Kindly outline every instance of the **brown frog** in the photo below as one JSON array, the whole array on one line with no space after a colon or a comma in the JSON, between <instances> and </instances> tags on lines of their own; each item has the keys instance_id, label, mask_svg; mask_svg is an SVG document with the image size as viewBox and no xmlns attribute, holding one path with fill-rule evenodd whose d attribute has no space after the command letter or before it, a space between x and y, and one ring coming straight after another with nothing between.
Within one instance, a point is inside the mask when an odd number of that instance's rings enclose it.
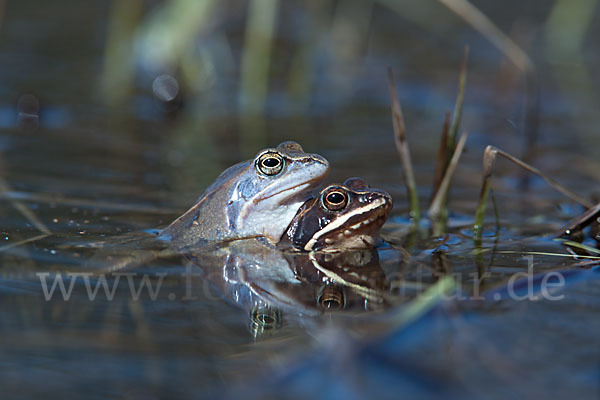
<instances>
[{"instance_id":1,"label":"brown frog","mask_svg":"<svg viewBox=\"0 0 600 400\"><path fill-rule=\"evenodd\" d=\"M393 206L392 198L387 192L372 188L363 180L359 178L350 178L345 181L343 185L336 184L328 186L320 192L319 196L306 202L301 208L280 240L280 246L284 247L289 246L302 251L370 248L376 245L379 232Z\"/></svg>"}]
</instances>

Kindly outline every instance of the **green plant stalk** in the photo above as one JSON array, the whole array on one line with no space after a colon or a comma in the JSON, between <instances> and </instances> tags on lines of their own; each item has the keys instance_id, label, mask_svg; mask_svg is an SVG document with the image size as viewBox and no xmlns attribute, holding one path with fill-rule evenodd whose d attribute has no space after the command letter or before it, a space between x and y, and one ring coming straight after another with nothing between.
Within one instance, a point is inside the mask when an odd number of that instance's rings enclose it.
<instances>
[{"instance_id":1,"label":"green plant stalk","mask_svg":"<svg viewBox=\"0 0 600 400\"><path fill-rule=\"evenodd\" d=\"M493 190L491 190L491 197L494 213L495 219L496 235L498 238L500 230L501 229L499 212Z\"/></svg>"},{"instance_id":2,"label":"green plant stalk","mask_svg":"<svg viewBox=\"0 0 600 400\"><path fill-rule=\"evenodd\" d=\"M406 306L402 308L401 312L392 318L393 324L396 328L404 326L414 321L423 315L441 301L446 300L450 293L456 289L456 281L452 275L446 275L429 288Z\"/></svg>"},{"instance_id":3,"label":"green plant stalk","mask_svg":"<svg viewBox=\"0 0 600 400\"><path fill-rule=\"evenodd\" d=\"M251 0L249 4L241 69L241 104L243 112L252 113L259 113L263 112L268 90L268 80L272 46L277 22L278 0Z\"/></svg>"},{"instance_id":4,"label":"green plant stalk","mask_svg":"<svg viewBox=\"0 0 600 400\"><path fill-rule=\"evenodd\" d=\"M241 64L241 80L239 96L241 116L241 127L244 134L242 138L242 149L261 147L265 145L266 123L263 116L268 92L269 78L269 72L274 35L276 30L279 0L251 0L249 4L244 46Z\"/></svg>"},{"instance_id":5,"label":"green plant stalk","mask_svg":"<svg viewBox=\"0 0 600 400\"><path fill-rule=\"evenodd\" d=\"M135 72L135 61L133 53L133 38L136 27L141 17L143 5L142 0L121 1L115 0L111 3L103 61L103 68L100 81L100 91L105 101L112 106L121 106L128 100L133 90L133 83Z\"/></svg>"},{"instance_id":6,"label":"green plant stalk","mask_svg":"<svg viewBox=\"0 0 600 400\"><path fill-rule=\"evenodd\" d=\"M217 4L216 0L171 0L162 3L159 7L143 20L143 24L137 29L136 47L141 48L138 55L148 64L154 66L167 66L171 68L176 68L185 53L191 51L198 36L209 28Z\"/></svg>"},{"instance_id":7,"label":"green plant stalk","mask_svg":"<svg viewBox=\"0 0 600 400\"><path fill-rule=\"evenodd\" d=\"M486 204L490 188L490 181L488 175L484 180L480 194L478 205L476 210L475 219L473 227L473 237L476 244L481 244L483 228L483 222L485 214Z\"/></svg>"}]
</instances>

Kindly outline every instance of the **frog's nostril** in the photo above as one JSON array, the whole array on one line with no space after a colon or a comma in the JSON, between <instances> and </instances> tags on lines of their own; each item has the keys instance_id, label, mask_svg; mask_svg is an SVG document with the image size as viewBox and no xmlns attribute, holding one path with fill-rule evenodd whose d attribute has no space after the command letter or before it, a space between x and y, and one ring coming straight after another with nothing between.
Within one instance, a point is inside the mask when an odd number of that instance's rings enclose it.
<instances>
[{"instance_id":1,"label":"frog's nostril","mask_svg":"<svg viewBox=\"0 0 600 400\"><path fill-rule=\"evenodd\" d=\"M371 202L375 200L380 197L382 197L379 194L375 193L369 193L367 199L368 197L368 201Z\"/></svg>"}]
</instances>

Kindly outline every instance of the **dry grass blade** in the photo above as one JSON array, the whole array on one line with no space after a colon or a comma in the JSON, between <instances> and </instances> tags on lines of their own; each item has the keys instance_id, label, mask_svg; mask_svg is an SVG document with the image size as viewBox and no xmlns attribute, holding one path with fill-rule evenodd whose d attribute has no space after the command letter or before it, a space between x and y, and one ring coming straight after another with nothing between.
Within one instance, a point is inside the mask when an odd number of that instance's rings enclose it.
<instances>
[{"instance_id":1,"label":"dry grass blade","mask_svg":"<svg viewBox=\"0 0 600 400\"><path fill-rule=\"evenodd\" d=\"M563 245L567 246L572 249L578 249L584 251L588 253L587 255L593 254L597 256L600 256L600 250L586 245L585 244L569 240L564 240L556 239L560 241L561 241ZM579 254L576 255L579 256Z\"/></svg>"},{"instance_id":2,"label":"dry grass blade","mask_svg":"<svg viewBox=\"0 0 600 400\"><path fill-rule=\"evenodd\" d=\"M444 172L448 163L448 139L450 120L450 113L446 111L444 124L440 141L437 154L436 161L434 177L434 181L432 193L431 203L435 197L438 191L444 175Z\"/></svg>"},{"instance_id":3,"label":"dry grass blade","mask_svg":"<svg viewBox=\"0 0 600 400\"><path fill-rule=\"evenodd\" d=\"M29 201L41 203L51 203L63 206L69 206L93 208L104 210L123 211L135 213L147 213L173 215L177 214L180 210L166 208L162 208L140 204L127 204L104 201L99 201L82 198L77 198L65 197L59 194L23 192L15 191L3 191L0 181L0 199L6 199L12 202L18 199L25 199Z\"/></svg>"},{"instance_id":4,"label":"dry grass blade","mask_svg":"<svg viewBox=\"0 0 600 400\"><path fill-rule=\"evenodd\" d=\"M452 154L455 149L456 137L461 123L463 106L467 75L467 69L466 69L469 52L468 46L465 46L459 74L459 83L457 96L452 118L452 122L449 133L448 144L447 142L448 155Z\"/></svg>"},{"instance_id":5,"label":"dry grass blade","mask_svg":"<svg viewBox=\"0 0 600 400\"><path fill-rule=\"evenodd\" d=\"M453 170L448 176L447 173L450 167L451 159L455 153L456 147L456 136L461 123L467 74L466 69L469 51L468 46L465 46L459 74L459 80L457 96L455 103L450 127L448 129L448 114L446 120L440 146L436 168L436 172L434 192L430 206L430 217L433 223L433 235L437 236L441 235L445 232L448 213L447 204L448 202L449 180L443 189L443 180L439 182L439 188L437 179L440 179L438 174L451 177ZM443 150L446 155L441 155ZM453 168L457 167L454 164Z\"/></svg>"},{"instance_id":6,"label":"dry grass blade","mask_svg":"<svg viewBox=\"0 0 600 400\"><path fill-rule=\"evenodd\" d=\"M483 162L482 186L480 194L478 206L476 212L474 227L473 226L475 240L480 239L482 231L484 212L485 214L485 206L490 186L490 180L497 155L500 155L528 171L539 176L546 181L549 185L569 198L587 208L592 208L593 204L586 199L582 198L536 168L509 154L493 146L487 146L484 151Z\"/></svg>"},{"instance_id":7,"label":"dry grass blade","mask_svg":"<svg viewBox=\"0 0 600 400\"><path fill-rule=\"evenodd\" d=\"M461 156L468 136L468 132L464 132L461 136L447 168L437 193L433 200L429 210L429 215L433 222L434 221L438 220L441 215L450 183L456 169L456 167ZM434 235L438 235L442 233L436 232L434 227Z\"/></svg>"},{"instance_id":8,"label":"dry grass blade","mask_svg":"<svg viewBox=\"0 0 600 400\"><path fill-rule=\"evenodd\" d=\"M525 52L509 37L505 34L484 14L478 9L466 0L437 0L443 4L459 16L476 30L489 40L493 44L522 71L527 72L533 70L533 64Z\"/></svg>"},{"instance_id":9,"label":"dry grass blade","mask_svg":"<svg viewBox=\"0 0 600 400\"><path fill-rule=\"evenodd\" d=\"M18 247L22 245L46 238L47 237L51 235L49 234L42 234L33 237L21 240L17 242L12 243L2 246L0 246L0 253L8 250L12 248Z\"/></svg>"},{"instance_id":10,"label":"dry grass blade","mask_svg":"<svg viewBox=\"0 0 600 400\"><path fill-rule=\"evenodd\" d=\"M41 232L45 235L51 235L52 233L40 219L24 204L18 200L12 199L8 195L11 191L7 183L0 177L0 198L4 197L8 198L12 206L16 209L35 227Z\"/></svg>"},{"instance_id":11,"label":"dry grass blade","mask_svg":"<svg viewBox=\"0 0 600 400\"><path fill-rule=\"evenodd\" d=\"M388 73L390 92L392 104L391 106L395 141L396 147L402 162L405 181L410 200L410 210L411 217L417 221L420 219L420 211L419 207L418 196L410 154L405 132L405 127L401 107L397 95L393 73L391 68L388 68Z\"/></svg>"},{"instance_id":12,"label":"dry grass blade","mask_svg":"<svg viewBox=\"0 0 600 400\"><path fill-rule=\"evenodd\" d=\"M584 255L578 255L559 253L548 252L536 251L519 251L503 250L497 252L500 254L508 254L531 255L549 256L556 257L569 258L588 259L594 261L600 261L600 256Z\"/></svg>"}]
</instances>

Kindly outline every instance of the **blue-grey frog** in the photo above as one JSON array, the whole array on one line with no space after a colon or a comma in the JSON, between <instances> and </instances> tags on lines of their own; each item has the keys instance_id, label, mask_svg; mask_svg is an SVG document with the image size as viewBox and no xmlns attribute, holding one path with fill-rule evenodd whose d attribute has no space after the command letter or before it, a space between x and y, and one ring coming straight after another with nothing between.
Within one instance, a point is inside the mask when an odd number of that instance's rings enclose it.
<instances>
[{"instance_id":1,"label":"blue-grey frog","mask_svg":"<svg viewBox=\"0 0 600 400\"><path fill-rule=\"evenodd\" d=\"M178 247L188 247L211 241L226 241L256 237L262 237L274 244L278 242L300 208L311 197L310 191L321 183L329 171L329 162L320 155L306 153L297 142L287 141L274 148L270 148L260 151L254 159L234 165L223 172L211 186L201 195L196 204L161 232L161 237L169 240Z\"/></svg>"}]
</instances>

